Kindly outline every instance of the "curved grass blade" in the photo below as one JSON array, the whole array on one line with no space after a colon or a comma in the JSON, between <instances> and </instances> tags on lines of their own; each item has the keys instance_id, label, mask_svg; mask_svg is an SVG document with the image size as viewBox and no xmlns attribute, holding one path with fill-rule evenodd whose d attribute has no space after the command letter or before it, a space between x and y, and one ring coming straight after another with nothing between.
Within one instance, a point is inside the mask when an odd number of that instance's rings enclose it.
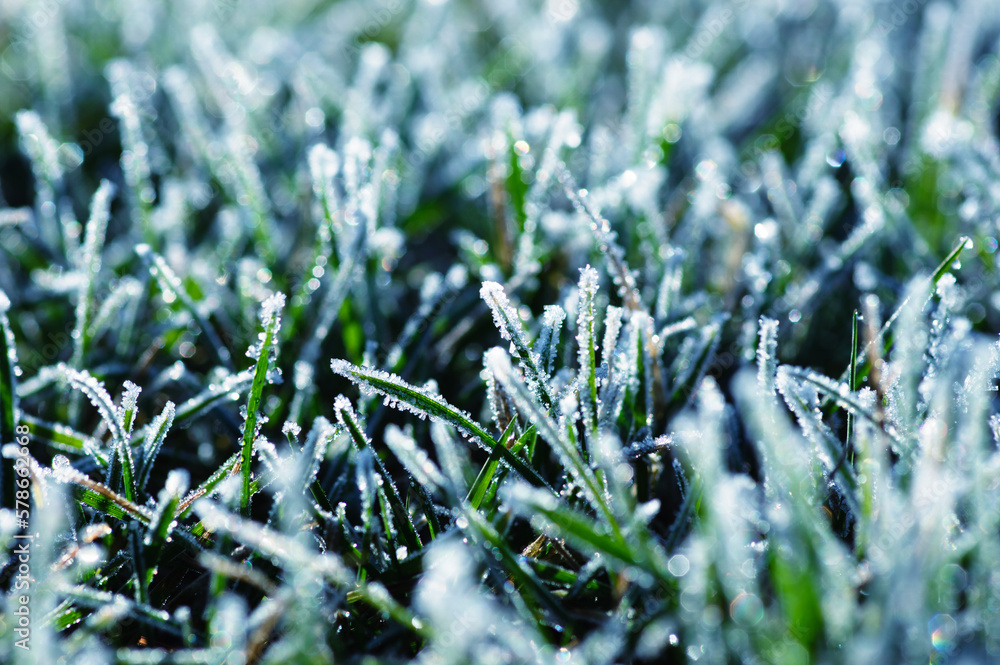
<instances>
[{"instance_id":1,"label":"curved grass blade","mask_svg":"<svg viewBox=\"0 0 1000 665\"><path fill-rule=\"evenodd\" d=\"M137 488L144 490L149 478L152 466L168 431L173 423L175 415L175 406L173 402L168 401L160 415L149 425L146 431L152 432L151 437L147 438L143 445L143 452L137 474Z\"/></svg>"},{"instance_id":2,"label":"curved grass blade","mask_svg":"<svg viewBox=\"0 0 1000 665\"><path fill-rule=\"evenodd\" d=\"M61 424L48 422L22 412L20 422L29 428L29 435L36 441L46 441L55 449L61 452L89 454L102 468L106 468L108 464L108 457L98 449L99 442L88 435L81 433Z\"/></svg>"},{"instance_id":3,"label":"curved grass blade","mask_svg":"<svg viewBox=\"0 0 1000 665\"><path fill-rule=\"evenodd\" d=\"M442 397L425 392L407 383L398 377L379 370L356 366L344 360L336 359L331 362L331 370L357 384L365 394L379 393L383 395L388 405L417 415L422 418L429 417L433 420L442 420L453 426L488 452L499 452L501 461L532 484L541 487L548 486L535 470L502 446L468 415L447 403Z\"/></svg>"},{"instance_id":4,"label":"curved grass blade","mask_svg":"<svg viewBox=\"0 0 1000 665\"><path fill-rule=\"evenodd\" d=\"M122 519L134 518L146 525L151 521L152 515L147 509L118 494L103 484L95 482L85 474L73 468L68 459L58 454L53 460L52 472L54 477L58 482L75 484L83 488L83 495L82 500L88 505L109 515Z\"/></svg>"},{"instance_id":5,"label":"curved grass blade","mask_svg":"<svg viewBox=\"0 0 1000 665\"><path fill-rule=\"evenodd\" d=\"M106 476L106 485L113 491L121 490L128 501L134 501L136 496L135 470L128 433L124 427L124 419L120 416L103 384L86 371L79 371L60 365L61 370L71 386L85 395L98 410L99 414L111 433L112 437L112 448Z\"/></svg>"},{"instance_id":6,"label":"curved grass blade","mask_svg":"<svg viewBox=\"0 0 1000 665\"><path fill-rule=\"evenodd\" d=\"M503 339L512 343L520 364L533 392L537 392L539 398L547 410L553 407L554 401L547 387L547 375L539 368L540 358L530 347L526 334L516 312L511 306L502 286L496 282L485 281L480 291L480 295L492 311L495 325L500 332Z\"/></svg>"}]
</instances>

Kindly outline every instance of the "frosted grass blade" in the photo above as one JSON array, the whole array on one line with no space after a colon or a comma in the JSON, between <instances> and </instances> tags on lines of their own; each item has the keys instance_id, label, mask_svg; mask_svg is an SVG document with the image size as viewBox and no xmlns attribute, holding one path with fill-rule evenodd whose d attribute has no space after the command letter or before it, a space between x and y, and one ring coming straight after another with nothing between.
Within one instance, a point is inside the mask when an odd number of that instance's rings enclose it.
<instances>
[{"instance_id":1,"label":"frosted grass blade","mask_svg":"<svg viewBox=\"0 0 1000 665\"><path fill-rule=\"evenodd\" d=\"M281 313L285 303L285 296L278 292L262 303L260 317L263 330L260 343L251 347L248 351L248 356L256 360L252 382L247 404L242 436L241 455L242 492L240 502L241 510L244 515L249 515L250 508L253 446L258 434L260 416L259 412L264 386L271 381L269 376L277 355L277 342L280 329Z\"/></svg>"},{"instance_id":2,"label":"frosted grass blade","mask_svg":"<svg viewBox=\"0 0 1000 665\"><path fill-rule=\"evenodd\" d=\"M453 426L488 452L498 451L503 462L532 484L541 487L547 486L544 480L530 466L504 448L467 414L450 405L439 396L427 393L405 382L398 377L379 370L355 366L343 360L336 359L331 362L333 372L354 381L366 394L381 393L389 406L413 413L422 418L429 417L433 420L441 420Z\"/></svg>"},{"instance_id":3,"label":"frosted grass blade","mask_svg":"<svg viewBox=\"0 0 1000 665\"><path fill-rule=\"evenodd\" d=\"M17 440L17 428L20 418L19 399L17 389L17 378L19 374L15 340L11 330L8 315L10 308L10 301L6 293L0 290L0 447ZM0 463L0 499L9 505L6 483L6 464Z\"/></svg>"},{"instance_id":4,"label":"frosted grass blade","mask_svg":"<svg viewBox=\"0 0 1000 665\"><path fill-rule=\"evenodd\" d=\"M480 295L492 311L495 325L501 333L502 338L512 343L521 366L532 390L538 393L539 397L545 408L551 408L554 402L547 386L545 373L539 368L540 360L537 353L531 347L517 313L511 305L501 285L495 282L487 281L482 284Z\"/></svg>"},{"instance_id":5,"label":"frosted grass blade","mask_svg":"<svg viewBox=\"0 0 1000 665\"><path fill-rule=\"evenodd\" d=\"M109 180L103 180L92 199L90 217L85 230L85 236L78 267L83 273L83 279L77 295L75 316L76 320L72 335L74 346L70 366L75 369L82 369L88 340L88 332L93 303L95 283L102 265L102 255L108 223L110 219L110 204L115 192L115 187ZM79 403L75 396L70 402L71 420L75 421L78 415Z\"/></svg>"}]
</instances>

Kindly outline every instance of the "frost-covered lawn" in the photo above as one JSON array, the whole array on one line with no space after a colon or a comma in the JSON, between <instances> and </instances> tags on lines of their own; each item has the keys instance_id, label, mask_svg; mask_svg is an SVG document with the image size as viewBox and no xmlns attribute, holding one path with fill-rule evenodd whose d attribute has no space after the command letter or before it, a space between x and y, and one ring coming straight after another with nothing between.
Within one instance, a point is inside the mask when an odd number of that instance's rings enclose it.
<instances>
[{"instance_id":1,"label":"frost-covered lawn","mask_svg":"<svg viewBox=\"0 0 1000 665\"><path fill-rule=\"evenodd\" d=\"M985 663L1000 660L1000 304L997 251L1000 234L1000 8L995 1L534 1L0 0L0 595L0 662L25 664L548 663Z\"/></svg>"}]
</instances>

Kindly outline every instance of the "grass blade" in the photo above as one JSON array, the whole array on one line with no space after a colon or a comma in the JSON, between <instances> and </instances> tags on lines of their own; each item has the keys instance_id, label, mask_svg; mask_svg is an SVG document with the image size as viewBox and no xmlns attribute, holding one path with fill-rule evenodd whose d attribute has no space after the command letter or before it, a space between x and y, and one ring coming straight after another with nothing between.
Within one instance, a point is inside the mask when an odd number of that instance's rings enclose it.
<instances>
[{"instance_id":1,"label":"grass blade","mask_svg":"<svg viewBox=\"0 0 1000 665\"><path fill-rule=\"evenodd\" d=\"M17 389L17 377L18 373L16 347L8 316L10 301L6 294L0 289L0 446L17 441L17 428L20 416ZM6 505L14 505L8 500L14 496L8 497L8 489L6 485L6 464L0 462L0 500Z\"/></svg>"},{"instance_id":2,"label":"grass blade","mask_svg":"<svg viewBox=\"0 0 1000 665\"><path fill-rule=\"evenodd\" d=\"M390 406L424 417L441 420L455 427L465 436L473 440L488 452L499 452L501 461L532 484L541 487L548 486L538 473L519 458L503 447L467 414L452 406L439 396L421 390L407 383L398 377L382 371L356 366L344 360L334 359L330 365L334 372L351 380L359 386L365 394L379 393L383 395Z\"/></svg>"},{"instance_id":3,"label":"grass blade","mask_svg":"<svg viewBox=\"0 0 1000 665\"><path fill-rule=\"evenodd\" d=\"M269 298L262 304L260 316L263 332L261 344L252 346L248 352L248 356L256 359L252 384L247 405L242 437L241 456L242 490L240 504L242 514L249 515L251 494L251 468L253 445L258 433L259 410L264 387L269 381L269 374L277 355L277 337L280 330L281 311L285 303L284 294L278 293Z\"/></svg>"}]
</instances>

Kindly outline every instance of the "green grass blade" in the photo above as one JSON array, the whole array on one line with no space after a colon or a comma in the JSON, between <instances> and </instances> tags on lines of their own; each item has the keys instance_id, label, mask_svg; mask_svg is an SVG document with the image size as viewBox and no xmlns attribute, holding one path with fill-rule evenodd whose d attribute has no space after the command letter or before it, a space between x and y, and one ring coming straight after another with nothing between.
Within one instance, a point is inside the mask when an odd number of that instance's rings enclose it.
<instances>
[{"instance_id":1,"label":"green grass blade","mask_svg":"<svg viewBox=\"0 0 1000 665\"><path fill-rule=\"evenodd\" d=\"M375 392L382 394L390 406L424 417L442 420L453 426L488 452L498 451L504 463L532 484L541 487L548 486L533 468L504 448L467 414L452 406L439 396L425 392L407 383L398 377L382 371L353 365L347 361L335 359L330 364L334 372L353 381L367 394Z\"/></svg>"},{"instance_id":2,"label":"green grass blade","mask_svg":"<svg viewBox=\"0 0 1000 665\"><path fill-rule=\"evenodd\" d=\"M403 533L407 545L411 551L418 551L422 546L409 513L404 504L391 477L388 473L369 439L363 432L357 416L348 400L341 395L335 400L334 407L338 421L346 427L359 452L369 450L376 469L384 482L376 487L380 493L385 495L384 499L387 503L398 527Z\"/></svg>"},{"instance_id":3,"label":"green grass blade","mask_svg":"<svg viewBox=\"0 0 1000 665\"><path fill-rule=\"evenodd\" d=\"M151 433L144 441L142 458L137 473L137 487L144 492L153 464L167 433L175 419L175 406L173 402L168 401L160 415L148 426L147 431Z\"/></svg>"},{"instance_id":4,"label":"green grass blade","mask_svg":"<svg viewBox=\"0 0 1000 665\"><path fill-rule=\"evenodd\" d=\"M188 475L185 470L171 471L168 475L164 488L159 495L156 512L151 522L143 543L145 548L144 555L147 568L145 581L147 585L151 583L157 567L163 548L176 524L175 518L180 504L181 498L187 490L188 484Z\"/></svg>"},{"instance_id":5,"label":"green grass blade","mask_svg":"<svg viewBox=\"0 0 1000 665\"><path fill-rule=\"evenodd\" d=\"M253 448L258 429L259 410L264 387L269 382L268 375L277 354L276 342L280 327L281 311L285 303L284 294L278 293L269 298L262 304L260 317L263 330L262 344L251 347L247 354L256 358L253 379L247 405L246 416L243 427L241 450L242 491L240 505L242 514L249 515L250 509L252 471L251 467Z\"/></svg>"},{"instance_id":6,"label":"green grass blade","mask_svg":"<svg viewBox=\"0 0 1000 665\"><path fill-rule=\"evenodd\" d=\"M5 292L0 290L0 337L0 446L17 441L17 428L20 416L17 389L17 359L15 342L7 314L10 308L10 301ZM10 505L6 483L6 463L0 462L0 500L6 505Z\"/></svg>"},{"instance_id":7,"label":"green grass blade","mask_svg":"<svg viewBox=\"0 0 1000 665\"><path fill-rule=\"evenodd\" d=\"M58 482L75 484L83 488L83 501L92 507L120 519L134 518L146 525L151 521L152 515L149 510L120 495L101 483L95 482L85 474L73 468L68 459L62 456L56 456L53 461L52 471L55 478Z\"/></svg>"},{"instance_id":8,"label":"green grass blade","mask_svg":"<svg viewBox=\"0 0 1000 665\"><path fill-rule=\"evenodd\" d=\"M74 454L85 453L90 455L102 468L106 468L108 464L108 456L98 449L99 442L87 435L76 431L64 425L48 422L28 414L22 413L20 422L29 428L29 435L35 441L43 441L49 443L51 447L61 452Z\"/></svg>"},{"instance_id":9,"label":"green grass blade","mask_svg":"<svg viewBox=\"0 0 1000 665\"><path fill-rule=\"evenodd\" d=\"M500 332L503 339L511 342L518 360L533 391L537 392L546 409L552 408L554 401L548 388L546 374L539 368L540 360L539 355L530 348L527 337L517 313L510 303L501 285L495 282L487 281L482 284L480 295L492 311L495 325Z\"/></svg>"},{"instance_id":10,"label":"green grass blade","mask_svg":"<svg viewBox=\"0 0 1000 665\"><path fill-rule=\"evenodd\" d=\"M489 459L480 471L468 492L466 499L476 510L480 509L483 500L496 472L499 462L498 455L491 454ZM516 426L516 419L512 419L499 439L498 446L507 447L507 443L511 437Z\"/></svg>"},{"instance_id":11,"label":"green grass blade","mask_svg":"<svg viewBox=\"0 0 1000 665\"><path fill-rule=\"evenodd\" d=\"M954 248L938 265L927 281L928 287L927 301L933 296L934 288L942 277L953 269L953 265L961 254L964 249L972 247L972 239L962 235ZM909 301L908 298L899 304L891 316L882 326L877 333L868 343L860 356L862 363L869 355L871 346L882 342L890 331L891 327L905 309ZM851 375L852 367L855 371L859 361L857 353L853 357L851 367L846 368L839 378L841 382L848 380ZM887 352L891 344L886 347Z\"/></svg>"},{"instance_id":12,"label":"green grass blade","mask_svg":"<svg viewBox=\"0 0 1000 665\"><path fill-rule=\"evenodd\" d=\"M107 469L106 484L110 489L122 492L127 500L134 501L136 497L135 470L131 449L129 433L124 429L124 419L118 412L102 383L85 371L80 372L62 365L60 367L70 386L85 395L97 409L102 419L112 434L112 447Z\"/></svg>"},{"instance_id":13,"label":"green grass blade","mask_svg":"<svg viewBox=\"0 0 1000 665\"><path fill-rule=\"evenodd\" d=\"M566 538L581 547L588 548L614 559L625 565L643 565L643 559L627 545L629 544L615 534L602 532L599 523L592 518L557 501L552 497L527 488L522 485L515 488L507 498L510 506L523 517L530 519L541 517L552 525L559 535Z\"/></svg>"}]
</instances>

